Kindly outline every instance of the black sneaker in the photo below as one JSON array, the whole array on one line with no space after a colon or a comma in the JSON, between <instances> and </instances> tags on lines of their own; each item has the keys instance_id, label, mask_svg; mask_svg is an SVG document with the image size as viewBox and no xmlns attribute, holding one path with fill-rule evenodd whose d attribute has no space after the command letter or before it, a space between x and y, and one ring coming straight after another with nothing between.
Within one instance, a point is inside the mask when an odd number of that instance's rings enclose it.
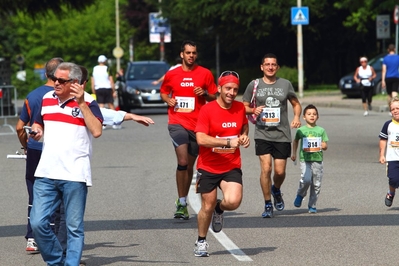
<instances>
[{"instance_id":1,"label":"black sneaker","mask_svg":"<svg viewBox=\"0 0 399 266\"><path fill-rule=\"evenodd\" d=\"M387 207L391 207L392 206L393 198L394 200L394 195L393 195L389 193L387 193L385 200L385 204Z\"/></svg>"},{"instance_id":2,"label":"black sneaker","mask_svg":"<svg viewBox=\"0 0 399 266\"><path fill-rule=\"evenodd\" d=\"M282 194L279 188L277 193L275 190L277 190L273 184L271 191L271 193L274 199L274 208L275 206L276 210L281 211L284 209L285 205L284 206L284 201L282 197Z\"/></svg>"}]
</instances>

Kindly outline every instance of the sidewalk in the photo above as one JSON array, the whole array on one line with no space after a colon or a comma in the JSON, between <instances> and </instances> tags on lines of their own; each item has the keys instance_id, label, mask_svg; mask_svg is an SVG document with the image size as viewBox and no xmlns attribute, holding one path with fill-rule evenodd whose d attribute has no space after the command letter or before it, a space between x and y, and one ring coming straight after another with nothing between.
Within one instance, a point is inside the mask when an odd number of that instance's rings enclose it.
<instances>
[{"instance_id":1,"label":"sidewalk","mask_svg":"<svg viewBox=\"0 0 399 266\"><path fill-rule=\"evenodd\" d=\"M362 104L361 98L348 98L344 95L339 92L330 93L323 95L316 95L305 96L299 99L303 108L309 104L313 104L317 107L327 107L344 108L363 109ZM382 99L373 99L372 104L372 110L379 112L387 112L388 108L387 99L380 100Z\"/></svg>"}]
</instances>

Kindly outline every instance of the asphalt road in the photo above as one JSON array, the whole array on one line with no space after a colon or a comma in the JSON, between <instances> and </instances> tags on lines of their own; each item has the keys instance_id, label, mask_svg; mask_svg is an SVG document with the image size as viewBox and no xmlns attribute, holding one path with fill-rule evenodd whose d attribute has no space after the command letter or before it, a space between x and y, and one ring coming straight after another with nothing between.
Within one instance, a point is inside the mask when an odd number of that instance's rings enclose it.
<instances>
[{"instance_id":1,"label":"asphalt road","mask_svg":"<svg viewBox=\"0 0 399 266\"><path fill-rule=\"evenodd\" d=\"M156 124L147 128L133 122L125 122L121 130L106 129L100 139L95 139L92 164L93 172L93 186L89 190L85 219L86 242L82 259L89 265L245 265L399 265L397 257L397 233L399 217L399 203L394 200L393 207L388 208L383 204L388 185L384 166L378 163L378 134L384 122L390 118L386 112L373 112L365 118L361 109L319 107L320 118L318 124L326 129L330 139L328 149L325 153L325 169L317 214L308 214L306 197L301 208L295 208L293 204L300 176L300 169L289 160L286 180L282 188L286 205L285 211L276 212L273 219L262 219L263 203L259 182L259 162L255 155L253 141L248 149L242 149L244 180L244 199L238 210L225 213L225 225L221 234L208 234L210 258L195 258L192 252L197 235L196 211L199 203L197 196L191 190L189 203L190 220L182 221L173 219L176 190L174 174L176 167L175 155L167 131L167 114L150 113ZM44 265L40 255L28 255L25 251L25 242L27 195L24 177L24 161L19 159L6 159L6 155L14 153L20 147L16 135L0 135L0 164L2 184L0 188L0 265ZM253 125L250 130L253 137Z\"/></svg>"}]
</instances>

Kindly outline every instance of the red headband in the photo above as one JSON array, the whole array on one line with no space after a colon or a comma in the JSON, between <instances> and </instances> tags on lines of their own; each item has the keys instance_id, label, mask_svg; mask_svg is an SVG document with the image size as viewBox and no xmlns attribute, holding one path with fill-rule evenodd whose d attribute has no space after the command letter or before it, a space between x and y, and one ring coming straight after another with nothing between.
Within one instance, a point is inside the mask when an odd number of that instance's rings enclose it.
<instances>
[{"instance_id":1,"label":"red headband","mask_svg":"<svg viewBox=\"0 0 399 266\"><path fill-rule=\"evenodd\" d=\"M227 83L234 83L238 85L238 86L240 85L239 80L236 76L232 75L229 75L221 77L218 79L218 84L221 86L225 85Z\"/></svg>"}]
</instances>

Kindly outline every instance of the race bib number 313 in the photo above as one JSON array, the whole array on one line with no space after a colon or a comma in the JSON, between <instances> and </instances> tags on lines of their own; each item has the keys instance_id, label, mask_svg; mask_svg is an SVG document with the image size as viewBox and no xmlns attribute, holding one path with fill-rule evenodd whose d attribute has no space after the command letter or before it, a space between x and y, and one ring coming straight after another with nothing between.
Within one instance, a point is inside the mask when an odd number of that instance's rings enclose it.
<instances>
[{"instance_id":1,"label":"race bib number 313","mask_svg":"<svg viewBox=\"0 0 399 266\"><path fill-rule=\"evenodd\" d=\"M263 125L268 126L278 126L280 123L280 108L263 108L262 112L260 115L260 119Z\"/></svg>"}]
</instances>

